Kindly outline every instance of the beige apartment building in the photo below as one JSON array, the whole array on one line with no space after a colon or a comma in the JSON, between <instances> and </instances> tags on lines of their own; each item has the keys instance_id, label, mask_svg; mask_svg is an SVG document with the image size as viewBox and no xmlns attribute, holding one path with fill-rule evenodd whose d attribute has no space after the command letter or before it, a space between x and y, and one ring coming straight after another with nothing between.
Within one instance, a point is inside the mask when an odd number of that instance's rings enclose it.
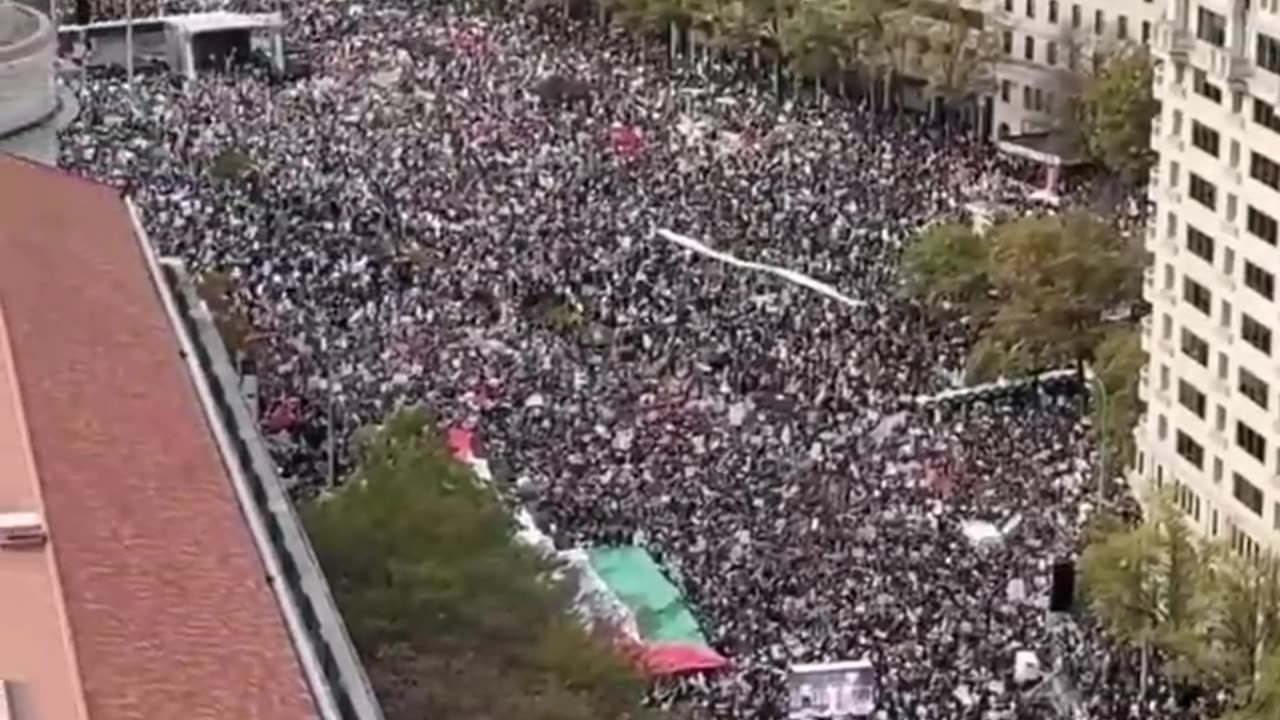
<instances>
[{"instance_id":1,"label":"beige apartment building","mask_svg":"<svg viewBox=\"0 0 1280 720\"><path fill-rule=\"evenodd\" d=\"M1081 72L1090 69L1096 56L1101 56L1125 43L1149 43L1155 36L1155 28L1163 9L1163 0L1120 0L1114 3L1095 0L988 0L988 18L1001 35L1005 58L996 68L997 92L994 101L994 125L997 136L1014 136L1055 131L1065 115L1065 99L1080 90Z\"/></svg>"},{"instance_id":2,"label":"beige apartment building","mask_svg":"<svg viewBox=\"0 0 1280 720\"><path fill-rule=\"evenodd\" d=\"M1157 57L1156 95L1163 106L1151 139L1159 158L1149 189L1155 209L1145 242L1154 260L1147 271L1145 293L1153 308L1142 329L1150 360L1140 382L1148 410L1134 432L1139 450L1134 474L1142 482L1173 488L1183 510L1208 536L1222 538L1245 555L1280 546L1280 316L1276 302L1276 276L1280 271L1280 64L1280 20L1277 0L1171 0L1156 26L1152 45Z\"/></svg>"}]
</instances>

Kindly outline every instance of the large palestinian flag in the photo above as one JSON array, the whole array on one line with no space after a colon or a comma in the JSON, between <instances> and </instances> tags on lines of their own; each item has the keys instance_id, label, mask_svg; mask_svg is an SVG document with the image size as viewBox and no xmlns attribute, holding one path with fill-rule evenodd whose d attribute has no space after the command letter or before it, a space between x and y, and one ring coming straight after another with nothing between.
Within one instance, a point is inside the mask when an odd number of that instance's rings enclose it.
<instances>
[{"instance_id":1,"label":"large palestinian flag","mask_svg":"<svg viewBox=\"0 0 1280 720\"><path fill-rule=\"evenodd\" d=\"M522 509L515 513L520 541L556 557L562 562L579 570L579 611L586 622L606 621L617 631L628 652L633 652L647 671L657 676L721 668L729 663L709 647L692 612L684 603L681 591L664 575L656 561L643 549L635 546L556 551L553 542L537 528L530 513ZM475 431L465 428L450 428L446 436L446 444L456 459L470 466L477 476L488 483L493 480L487 459L478 456Z\"/></svg>"},{"instance_id":2,"label":"large palestinian flag","mask_svg":"<svg viewBox=\"0 0 1280 720\"><path fill-rule=\"evenodd\" d=\"M640 547L618 547L614 548L595 548L588 551L590 566L621 604L627 608L634 621L626 624L637 633L638 653L643 665L651 674L672 674L720 668L728 662L708 645L693 614L683 601L682 593L667 578L649 553Z\"/></svg>"}]
</instances>

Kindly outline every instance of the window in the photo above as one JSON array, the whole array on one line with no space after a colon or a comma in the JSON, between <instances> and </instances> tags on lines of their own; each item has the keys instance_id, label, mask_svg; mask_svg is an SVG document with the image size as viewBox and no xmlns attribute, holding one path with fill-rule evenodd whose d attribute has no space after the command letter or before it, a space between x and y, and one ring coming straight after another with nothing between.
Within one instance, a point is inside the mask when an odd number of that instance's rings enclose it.
<instances>
[{"instance_id":1,"label":"window","mask_svg":"<svg viewBox=\"0 0 1280 720\"><path fill-rule=\"evenodd\" d=\"M1236 444L1260 462L1265 463L1266 451L1266 442L1263 437L1244 422L1237 420L1236 427Z\"/></svg>"},{"instance_id":2,"label":"window","mask_svg":"<svg viewBox=\"0 0 1280 720\"><path fill-rule=\"evenodd\" d=\"M1235 498L1260 517L1263 511L1264 499L1262 491L1257 487L1237 473L1233 473L1233 494Z\"/></svg>"},{"instance_id":3,"label":"window","mask_svg":"<svg viewBox=\"0 0 1280 720\"><path fill-rule=\"evenodd\" d=\"M1175 499L1177 504L1187 515L1199 520L1201 512L1201 505L1199 496L1186 485L1178 484L1175 491Z\"/></svg>"},{"instance_id":4,"label":"window","mask_svg":"<svg viewBox=\"0 0 1280 720\"><path fill-rule=\"evenodd\" d=\"M1256 152L1251 152L1250 163L1250 176L1256 180L1276 190L1280 190L1280 165L1266 156Z\"/></svg>"},{"instance_id":5,"label":"window","mask_svg":"<svg viewBox=\"0 0 1280 720\"><path fill-rule=\"evenodd\" d=\"M1035 0L1026 0L1026 16L1031 19L1033 19L1036 17L1035 6Z\"/></svg>"},{"instance_id":6,"label":"window","mask_svg":"<svg viewBox=\"0 0 1280 720\"><path fill-rule=\"evenodd\" d=\"M1149 44L1151 39L1152 27L1150 21L1143 20L1141 24L1141 42L1144 44Z\"/></svg>"},{"instance_id":7,"label":"window","mask_svg":"<svg viewBox=\"0 0 1280 720\"><path fill-rule=\"evenodd\" d=\"M1048 6L1048 21L1055 24L1059 22L1059 5L1058 0L1050 0Z\"/></svg>"},{"instance_id":8,"label":"window","mask_svg":"<svg viewBox=\"0 0 1280 720\"><path fill-rule=\"evenodd\" d=\"M1224 47L1226 36L1226 20L1224 16L1203 7L1199 7L1197 13L1197 23L1196 34L1197 38L1218 47Z\"/></svg>"},{"instance_id":9,"label":"window","mask_svg":"<svg viewBox=\"0 0 1280 720\"><path fill-rule=\"evenodd\" d=\"M1003 52L1007 55L1012 54L1013 50L1013 33L1007 30L1002 32L1002 44Z\"/></svg>"},{"instance_id":10,"label":"window","mask_svg":"<svg viewBox=\"0 0 1280 720\"><path fill-rule=\"evenodd\" d=\"M1006 103L1010 102L1010 99L1012 91L1012 83L1007 80L1002 80L1000 86L1000 97L1002 102Z\"/></svg>"},{"instance_id":11,"label":"window","mask_svg":"<svg viewBox=\"0 0 1280 720\"><path fill-rule=\"evenodd\" d=\"M1261 552L1261 545L1245 532L1228 522L1229 538L1229 543L1232 548L1239 556L1252 560L1256 560L1259 556Z\"/></svg>"},{"instance_id":12,"label":"window","mask_svg":"<svg viewBox=\"0 0 1280 720\"><path fill-rule=\"evenodd\" d=\"M1119 15L1117 18L1117 27L1116 32L1117 38L1123 40L1128 38L1128 20L1126 15Z\"/></svg>"},{"instance_id":13,"label":"window","mask_svg":"<svg viewBox=\"0 0 1280 720\"><path fill-rule=\"evenodd\" d=\"M1244 270L1244 281L1246 286L1269 300L1274 299L1275 280L1274 275L1249 261L1245 261Z\"/></svg>"},{"instance_id":14,"label":"window","mask_svg":"<svg viewBox=\"0 0 1280 720\"><path fill-rule=\"evenodd\" d=\"M1212 297L1210 291L1190 277L1184 276L1183 281L1183 299L1190 304L1198 309L1206 315L1210 315L1211 311Z\"/></svg>"},{"instance_id":15,"label":"window","mask_svg":"<svg viewBox=\"0 0 1280 720\"><path fill-rule=\"evenodd\" d=\"M1104 12L1101 10L1096 10L1094 17L1094 30L1096 34L1101 35L1104 31L1105 27L1104 16Z\"/></svg>"},{"instance_id":16,"label":"window","mask_svg":"<svg viewBox=\"0 0 1280 720\"><path fill-rule=\"evenodd\" d=\"M1078 29L1082 26L1082 13L1080 5L1074 3L1071 8L1071 27Z\"/></svg>"},{"instance_id":17,"label":"window","mask_svg":"<svg viewBox=\"0 0 1280 720\"><path fill-rule=\"evenodd\" d=\"M1004 0L1004 8L1006 12L1012 13L1014 10L1014 0Z\"/></svg>"},{"instance_id":18,"label":"window","mask_svg":"<svg viewBox=\"0 0 1280 720\"><path fill-rule=\"evenodd\" d=\"M1032 88L1028 85L1023 87L1023 108L1029 110L1033 108L1033 97Z\"/></svg>"},{"instance_id":19,"label":"window","mask_svg":"<svg viewBox=\"0 0 1280 720\"><path fill-rule=\"evenodd\" d=\"M1260 31L1257 35L1255 61L1258 66L1274 74L1280 74L1280 41Z\"/></svg>"},{"instance_id":20,"label":"window","mask_svg":"<svg viewBox=\"0 0 1280 720\"><path fill-rule=\"evenodd\" d=\"M1280 224L1271 216L1249 205L1247 212L1246 226L1249 233L1275 247L1280 234Z\"/></svg>"},{"instance_id":21,"label":"window","mask_svg":"<svg viewBox=\"0 0 1280 720\"><path fill-rule=\"evenodd\" d=\"M1211 265L1214 261L1214 251L1215 247L1213 238L1194 227L1188 224L1186 227L1186 246L1191 252Z\"/></svg>"},{"instance_id":22,"label":"window","mask_svg":"<svg viewBox=\"0 0 1280 720\"><path fill-rule=\"evenodd\" d=\"M1181 329L1180 346L1183 353L1205 367L1208 367L1209 351L1208 344L1193 332L1185 328Z\"/></svg>"},{"instance_id":23,"label":"window","mask_svg":"<svg viewBox=\"0 0 1280 720\"><path fill-rule=\"evenodd\" d=\"M1057 65L1057 46L1056 42L1051 41L1047 43L1046 50L1046 63L1050 65Z\"/></svg>"},{"instance_id":24,"label":"window","mask_svg":"<svg viewBox=\"0 0 1280 720\"><path fill-rule=\"evenodd\" d=\"M1238 371L1238 389L1243 395L1264 410L1268 409L1269 403L1269 387L1266 382L1254 375L1242 366Z\"/></svg>"},{"instance_id":25,"label":"window","mask_svg":"<svg viewBox=\"0 0 1280 720\"><path fill-rule=\"evenodd\" d=\"M1179 380L1178 395L1179 404L1180 403L1198 417L1204 420L1206 407L1206 396L1195 387L1184 380Z\"/></svg>"},{"instance_id":26,"label":"window","mask_svg":"<svg viewBox=\"0 0 1280 720\"><path fill-rule=\"evenodd\" d=\"M1216 210L1216 186L1212 183L1206 180L1194 173L1189 173L1189 191L1190 197L1211 210Z\"/></svg>"},{"instance_id":27,"label":"window","mask_svg":"<svg viewBox=\"0 0 1280 720\"><path fill-rule=\"evenodd\" d=\"M1193 145L1206 153L1215 157L1219 157L1220 141L1220 135L1216 130L1197 121L1193 120L1192 125L1191 139Z\"/></svg>"},{"instance_id":28,"label":"window","mask_svg":"<svg viewBox=\"0 0 1280 720\"><path fill-rule=\"evenodd\" d=\"M1216 103L1221 103L1223 95L1221 89L1216 85L1208 81L1208 77L1204 70L1196 69L1193 76L1193 88L1196 93Z\"/></svg>"},{"instance_id":29,"label":"window","mask_svg":"<svg viewBox=\"0 0 1280 720\"><path fill-rule=\"evenodd\" d=\"M1252 101L1253 113L1253 121L1257 124L1262 125L1275 132L1280 133L1280 115L1277 115L1275 108L1273 105L1262 100L1255 98Z\"/></svg>"},{"instance_id":30,"label":"window","mask_svg":"<svg viewBox=\"0 0 1280 720\"><path fill-rule=\"evenodd\" d=\"M1024 38L1024 46L1023 50L1024 60L1033 61L1035 56L1034 49L1034 37L1028 35L1028 36Z\"/></svg>"},{"instance_id":31,"label":"window","mask_svg":"<svg viewBox=\"0 0 1280 720\"><path fill-rule=\"evenodd\" d=\"M1176 432L1176 439L1175 443L1177 453L1188 462L1198 469L1203 469L1204 454L1203 447L1189 436L1179 430Z\"/></svg>"},{"instance_id":32,"label":"window","mask_svg":"<svg viewBox=\"0 0 1280 720\"><path fill-rule=\"evenodd\" d=\"M1245 341L1265 354L1270 355L1272 338L1270 329L1253 319L1249 314L1241 312L1241 334Z\"/></svg>"}]
</instances>

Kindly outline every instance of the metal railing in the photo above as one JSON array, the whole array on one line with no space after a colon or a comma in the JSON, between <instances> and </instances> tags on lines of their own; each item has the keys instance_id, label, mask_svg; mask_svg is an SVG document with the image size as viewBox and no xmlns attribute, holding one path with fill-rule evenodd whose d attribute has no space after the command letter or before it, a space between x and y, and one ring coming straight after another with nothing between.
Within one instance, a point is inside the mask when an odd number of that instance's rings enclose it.
<instances>
[{"instance_id":1,"label":"metal railing","mask_svg":"<svg viewBox=\"0 0 1280 720\"><path fill-rule=\"evenodd\" d=\"M321 717L325 720L384 720L382 710L327 584L320 565L267 450L254 416L250 413L242 395L237 374L211 316L179 260L157 259L133 206L129 203L139 241L165 305L171 312L187 361L198 376L193 378L230 471L244 515L256 540Z\"/></svg>"}]
</instances>

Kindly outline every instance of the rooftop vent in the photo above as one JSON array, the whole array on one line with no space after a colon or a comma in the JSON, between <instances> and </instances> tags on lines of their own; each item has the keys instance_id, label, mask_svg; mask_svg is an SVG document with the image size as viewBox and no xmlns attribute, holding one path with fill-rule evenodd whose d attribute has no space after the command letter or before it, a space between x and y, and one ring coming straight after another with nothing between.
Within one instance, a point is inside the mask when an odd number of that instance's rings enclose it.
<instances>
[{"instance_id":1,"label":"rooftop vent","mask_svg":"<svg viewBox=\"0 0 1280 720\"><path fill-rule=\"evenodd\" d=\"M0 550L16 550L43 547L47 540L47 532L40 514L35 512L10 512L0 514ZM0 714L0 720L5 720L5 715Z\"/></svg>"}]
</instances>

